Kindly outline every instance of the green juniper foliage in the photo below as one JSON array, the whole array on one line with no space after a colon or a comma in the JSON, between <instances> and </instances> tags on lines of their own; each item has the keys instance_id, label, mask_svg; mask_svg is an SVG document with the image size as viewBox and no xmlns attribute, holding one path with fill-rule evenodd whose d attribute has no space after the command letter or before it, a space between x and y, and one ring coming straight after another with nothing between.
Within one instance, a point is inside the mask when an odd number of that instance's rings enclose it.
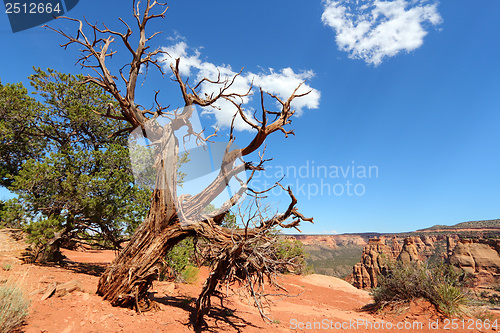
<instances>
[{"instance_id":1,"label":"green juniper foliage","mask_svg":"<svg viewBox=\"0 0 500 333\"><path fill-rule=\"evenodd\" d=\"M110 247L117 248L127 234L131 234L146 214L149 203L150 191L136 186L130 167L126 138L122 135L112 135L123 129L123 124L118 120L104 118L97 113L113 115L116 105L107 93L97 86L81 84L83 77L60 73L50 69L46 71L35 69L35 73L29 77L35 98L29 97L26 89L20 84L0 85L0 101L4 107L0 109L0 129L2 136L0 143L0 172L2 184L19 196L7 203L1 217L2 225L11 226L18 220L16 227L23 226L28 233L31 241L48 252L57 252L64 241L79 239Z\"/></svg>"},{"instance_id":2,"label":"green juniper foliage","mask_svg":"<svg viewBox=\"0 0 500 333\"><path fill-rule=\"evenodd\" d=\"M160 280L172 279L178 282L186 282L186 277L184 273L188 266L192 266L195 261L195 248L193 238L186 238L171 249L167 255L166 255L164 264L161 269L160 274Z\"/></svg>"},{"instance_id":3,"label":"green juniper foliage","mask_svg":"<svg viewBox=\"0 0 500 333\"><path fill-rule=\"evenodd\" d=\"M18 229L23 227L21 226L27 225L28 222L25 211L17 198L13 198L13 199L3 202L0 208L0 228L11 228Z\"/></svg>"},{"instance_id":4,"label":"green juniper foliage","mask_svg":"<svg viewBox=\"0 0 500 333\"><path fill-rule=\"evenodd\" d=\"M307 265L306 259L308 255L302 242L298 240L289 240L279 235L276 244L276 255L277 259L290 262L290 265L287 265L285 269L286 269L285 273L303 274L307 274L312 273L313 269Z\"/></svg>"},{"instance_id":5,"label":"green juniper foliage","mask_svg":"<svg viewBox=\"0 0 500 333\"><path fill-rule=\"evenodd\" d=\"M23 163L30 158L39 159L47 142L46 138L39 135L34 137L34 125L37 115L40 111L41 105L33 98L28 95L28 91L21 83L15 84L2 84L0 81L0 186L9 187L13 181L13 176L18 173Z\"/></svg>"}]
</instances>

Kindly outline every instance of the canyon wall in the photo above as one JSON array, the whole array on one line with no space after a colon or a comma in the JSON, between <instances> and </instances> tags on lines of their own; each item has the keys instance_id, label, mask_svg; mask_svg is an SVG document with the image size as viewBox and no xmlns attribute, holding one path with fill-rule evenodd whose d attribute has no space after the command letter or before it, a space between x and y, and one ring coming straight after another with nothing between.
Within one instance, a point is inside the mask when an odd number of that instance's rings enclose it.
<instances>
[{"instance_id":1,"label":"canyon wall","mask_svg":"<svg viewBox=\"0 0 500 333\"><path fill-rule=\"evenodd\" d=\"M385 267L383 259L398 260L403 262L420 261L443 261L463 270L468 273L473 274L483 281L496 282L500 281L500 240L479 238L471 239L462 239L457 235L442 235L438 236L418 236L401 238L396 236L390 238L382 237L370 239L363 251L361 261L354 266L350 282L356 287L362 289L377 287L377 276L384 273Z\"/></svg>"}]
</instances>

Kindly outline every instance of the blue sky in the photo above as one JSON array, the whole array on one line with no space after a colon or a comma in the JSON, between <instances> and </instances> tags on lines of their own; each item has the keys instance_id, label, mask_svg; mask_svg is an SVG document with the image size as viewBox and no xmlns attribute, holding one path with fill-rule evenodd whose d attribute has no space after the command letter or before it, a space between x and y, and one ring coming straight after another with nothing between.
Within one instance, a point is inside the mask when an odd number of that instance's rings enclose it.
<instances>
[{"instance_id":1,"label":"blue sky","mask_svg":"<svg viewBox=\"0 0 500 333\"><path fill-rule=\"evenodd\" d=\"M265 174L255 180L254 187L262 186L265 179L272 183L281 170L288 171L283 183L291 184L299 201L298 207L304 215L314 217L315 225L304 223L301 228L305 233L346 232L402 232L434 225L500 217L500 40L500 2L450 1L304 1L276 0L271 2L209 1L171 1L165 19L152 22L149 32L164 31L152 41L152 47L162 47L184 57L192 78L214 65L231 74L244 67L244 79L252 78L275 93L285 93L289 84L307 78L306 84L315 91L300 105L301 113L291 124L297 136L286 139L278 133L269 138L266 155L273 158ZM0 17L0 38L2 45L0 78L2 83L26 81L34 66L74 73L82 72L75 63L79 53L75 46L64 50L58 46L65 41L59 35L39 27L13 34L5 13ZM121 29L118 16L130 21L129 1L102 1L88 0L80 2L68 15L106 23L110 28ZM168 78L151 72L139 92L139 100L145 104L150 103L153 91L159 88L166 105L180 103L178 91ZM224 114L200 116L201 124L208 128L216 122L224 126ZM59 20L50 24L71 34L76 26L71 22ZM243 128L237 133L238 145L244 145L252 134ZM286 207L286 196L275 194L268 199ZM128 55L114 57L110 67L116 68ZM360 173L371 168L372 175ZM324 173L312 176L313 169ZM9 195L1 189L0 197Z\"/></svg>"}]
</instances>

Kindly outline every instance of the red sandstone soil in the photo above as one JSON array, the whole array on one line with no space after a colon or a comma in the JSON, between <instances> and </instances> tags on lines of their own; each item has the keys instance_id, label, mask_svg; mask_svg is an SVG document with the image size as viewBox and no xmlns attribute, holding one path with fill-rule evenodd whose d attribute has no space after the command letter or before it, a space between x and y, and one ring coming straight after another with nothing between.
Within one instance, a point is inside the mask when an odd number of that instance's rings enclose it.
<instances>
[{"instance_id":1,"label":"red sandstone soil","mask_svg":"<svg viewBox=\"0 0 500 333\"><path fill-rule=\"evenodd\" d=\"M65 254L71 262L65 267L52 267L22 264L7 252L0 252L0 266L4 263L12 263L12 267L7 270L0 268L0 280L18 281L29 294L32 302L26 322L22 330L29 333L112 332L191 332L190 317L193 310L194 302L208 273L207 269L202 269L198 282L192 285L163 282L155 282L151 295L160 305L161 311L138 314L131 310L113 307L95 294L99 271L113 259L114 255L113 251L99 251L77 252L65 250ZM464 326L471 329L452 329L451 322L446 330L446 323L429 304L422 302L413 305L409 312L400 315L388 314L372 314L360 309L372 301L368 292L356 289L344 281L331 277L319 275L299 276L286 275L281 278L282 283L295 297L276 298L276 304L271 307L270 317L275 321L269 324L263 322L257 311L249 302L234 295L223 301L227 309L221 308L219 300L214 297L213 302L214 307L207 319L208 325L207 330L214 332L259 332L264 329L268 332L398 332L489 332L493 329L477 329L481 322L464 321ZM63 296L53 296L45 300L41 300L43 292L49 285L55 282L63 283L75 279L79 280L84 290L71 292ZM500 317L495 314L489 314L490 321ZM407 329L396 329L397 324L406 325ZM438 325L439 329L430 329L429 324ZM458 322L460 328L463 323ZM393 328L387 329L390 324Z\"/></svg>"}]
</instances>

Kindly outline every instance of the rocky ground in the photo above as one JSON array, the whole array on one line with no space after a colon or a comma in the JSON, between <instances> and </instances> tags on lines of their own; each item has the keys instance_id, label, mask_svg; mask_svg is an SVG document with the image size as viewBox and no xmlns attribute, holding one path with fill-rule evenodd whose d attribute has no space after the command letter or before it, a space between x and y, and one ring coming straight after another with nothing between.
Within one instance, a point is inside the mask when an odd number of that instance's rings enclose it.
<instances>
[{"instance_id":1,"label":"rocky ground","mask_svg":"<svg viewBox=\"0 0 500 333\"><path fill-rule=\"evenodd\" d=\"M64 267L23 264L16 258L17 251L6 251L5 246L0 254L0 281L17 282L23 287L32 301L26 323L21 330L25 332L65 332L192 332L190 320L195 300L208 273L207 269L202 269L198 281L193 285L167 282L155 282L151 295L160 306L161 311L138 314L131 310L113 307L95 294L99 274L116 254L111 251L95 251L79 252L64 250L68 260ZM454 321L459 329L452 329L452 323L438 314L429 304L421 302L413 304L408 312L398 314L392 313L375 314L362 309L373 301L367 291L356 289L346 282L336 278L314 274L306 276L283 275L281 282L293 297L277 297L271 306L269 316L274 322L265 324L257 311L247 299L231 294L224 302L225 308L221 307L218 299L213 300L214 307L207 318L207 331L218 332L255 332L263 330L270 332L313 332L317 331L390 332L396 331L417 332L480 332L495 331L491 328L478 327L487 319L491 322L500 317L495 311L482 314L479 320L466 318L462 321Z\"/></svg>"}]
</instances>

